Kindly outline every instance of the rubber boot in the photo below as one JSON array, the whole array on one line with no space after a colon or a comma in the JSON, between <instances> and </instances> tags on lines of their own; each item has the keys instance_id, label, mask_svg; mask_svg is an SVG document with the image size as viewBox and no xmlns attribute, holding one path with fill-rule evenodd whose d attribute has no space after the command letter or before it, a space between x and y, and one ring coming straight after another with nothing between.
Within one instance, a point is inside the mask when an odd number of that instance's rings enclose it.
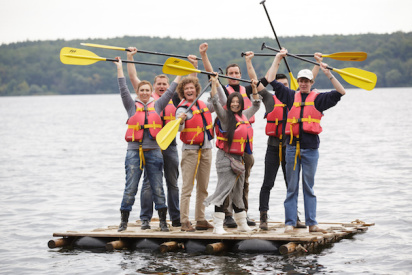
<instances>
[{"instance_id":1,"label":"rubber boot","mask_svg":"<svg viewBox=\"0 0 412 275\"><path fill-rule=\"evenodd\" d=\"M118 229L118 232L123 231L127 229L127 227L130 211L122 211L121 209L121 222Z\"/></svg>"},{"instance_id":2,"label":"rubber boot","mask_svg":"<svg viewBox=\"0 0 412 275\"><path fill-rule=\"evenodd\" d=\"M260 229L264 230L268 230L267 217L267 211L261 211L260 214L260 226L259 224Z\"/></svg>"},{"instance_id":3,"label":"rubber boot","mask_svg":"<svg viewBox=\"0 0 412 275\"><path fill-rule=\"evenodd\" d=\"M238 231L243 232L248 232L252 231L250 227L248 226L247 221L246 219L247 215L245 211L241 211L243 212L236 213L234 214L234 218L236 223L238 226Z\"/></svg>"},{"instance_id":4,"label":"rubber boot","mask_svg":"<svg viewBox=\"0 0 412 275\"><path fill-rule=\"evenodd\" d=\"M159 228L164 232L169 232L168 226L166 222L167 208L166 206L166 208L162 208L158 210L159 220Z\"/></svg>"},{"instance_id":5,"label":"rubber boot","mask_svg":"<svg viewBox=\"0 0 412 275\"><path fill-rule=\"evenodd\" d=\"M225 218L225 214L222 212L215 212L213 215L213 220L214 226L213 233L216 234L223 234L227 233L224 229L223 227L223 223Z\"/></svg>"}]
</instances>

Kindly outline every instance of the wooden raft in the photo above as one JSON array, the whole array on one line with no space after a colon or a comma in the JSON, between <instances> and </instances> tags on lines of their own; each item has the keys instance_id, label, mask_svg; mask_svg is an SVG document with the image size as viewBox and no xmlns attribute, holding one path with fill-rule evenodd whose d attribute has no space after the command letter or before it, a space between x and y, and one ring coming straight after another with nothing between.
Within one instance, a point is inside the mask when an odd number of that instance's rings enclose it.
<instances>
[{"instance_id":1,"label":"wooden raft","mask_svg":"<svg viewBox=\"0 0 412 275\"><path fill-rule=\"evenodd\" d=\"M253 232L238 232L236 228L224 228L229 233L221 235L213 234L213 229L191 232L182 232L179 227L169 227L170 232L161 232L157 221L152 220L151 224L151 229L141 230L139 220L134 223L128 223L128 227L126 231L118 232L118 225L113 225L106 228L100 228L89 231L75 231L59 232L53 233L53 237L61 237L63 238L48 241L49 248L63 247L72 245L74 240L83 237L104 238L112 241L107 242L106 247L108 251L127 248L130 242L137 239L161 239L166 241L159 246L160 252L165 252L172 251L184 248L184 242L190 240L201 240L209 243L206 247L206 253L212 254L227 250L228 244L234 241L251 240L263 240L275 242L280 244L278 251L283 255L298 252L311 252L328 244L334 243L344 238L349 237L355 234L367 231L368 227L374 225L374 223L367 223L357 220L347 223L320 223L317 225L328 232L326 233L312 232L311 234L308 229L295 228L293 233L284 233L284 223L278 222L269 222L269 231L260 230L258 221L256 226L252 227ZM191 223L195 226L195 221Z\"/></svg>"}]
</instances>

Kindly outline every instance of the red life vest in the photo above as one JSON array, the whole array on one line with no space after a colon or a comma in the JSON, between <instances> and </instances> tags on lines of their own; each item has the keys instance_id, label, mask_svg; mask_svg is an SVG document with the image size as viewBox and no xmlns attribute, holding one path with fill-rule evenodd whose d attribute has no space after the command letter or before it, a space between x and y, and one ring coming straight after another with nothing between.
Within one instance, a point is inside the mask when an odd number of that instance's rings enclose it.
<instances>
[{"instance_id":1,"label":"red life vest","mask_svg":"<svg viewBox=\"0 0 412 275\"><path fill-rule=\"evenodd\" d=\"M323 131L320 122L323 114L316 109L314 105L315 98L320 94L315 90L312 90L309 94L303 103L300 91L295 93L294 102L292 107L288 114L287 122L285 132L287 135L291 135L291 143L294 136L299 137L299 125L301 122L303 131L307 133L314 134L319 134ZM303 113L300 112L303 105Z\"/></svg>"},{"instance_id":2,"label":"red life vest","mask_svg":"<svg viewBox=\"0 0 412 275\"><path fill-rule=\"evenodd\" d=\"M266 130L265 128L266 135L275 137L282 138L282 130L283 126L287 119L286 104L284 104L274 95L273 94L274 102L274 108L270 113L266 114L265 118L267 119Z\"/></svg>"},{"instance_id":3,"label":"red life vest","mask_svg":"<svg viewBox=\"0 0 412 275\"><path fill-rule=\"evenodd\" d=\"M149 129L150 135L154 140L157 134L161 130L162 126L162 121L160 117L156 112L154 106L154 101L151 102L145 106L145 105L141 103L136 101L135 104L136 108L136 112L133 116L129 118L127 122L128 126L125 137L126 141L131 142L137 141L141 142L143 138L144 129ZM147 123L144 122L147 118Z\"/></svg>"},{"instance_id":4,"label":"red life vest","mask_svg":"<svg viewBox=\"0 0 412 275\"><path fill-rule=\"evenodd\" d=\"M251 100L247 97L246 90L244 86L239 85L239 92L242 96L244 101L244 111L252 106L252 104ZM226 89L228 92L230 94L236 91L229 85L228 86L227 84ZM255 116L253 115L250 119L249 121L251 124L255 122Z\"/></svg>"},{"instance_id":5,"label":"red life vest","mask_svg":"<svg viewBox=\"0 0 412 275\"><path fill-rule=\"evenodd\" d=\"M170 122L170 121L175 120L176 108L174 105L172 100L170 100L165 108L160 114L160 116L163 122L163 126ZM152 96L155 100L157 100L161 97L159 95L154 92L153 91Z\"/></svg>"},{"instance_id":6,"label":"red life vest","mask_svg":"<svg viewBox=\"0 0 412 275\"><path fill-rule=\"evenodd\" d=\"M213 131L213 125L212 116L209 110L204 102L200 100L198 100L191 109L193 116L191 119L186 119L185 123L185 127L180 134L180 140L186 144L191 144L202 145L204 142L205 131L208 131L213 139L214 134ZM190 103L185 100L181 100L183 101L177 106L179 107L184 106L189 107ZM207 125L204 125L203 118L204 117Z\"/></svg>"},{"instance_id":7,"label":"red life vest","mask_svg":"<svg viewBox=\"0 0 412 275\"><path fill-rule=\"evenodd\" d=\"M250 147L251 151L253 151L253 129L245 115L240 116L235 113L235 117L237 121L236 128L234 132L233 140L230 148L228 150L227 145L228 140L226 137L226 133L223 133L220 131L218 123L215 123L215 130L217 138L216 145L219 148L228 153L239 155L243 156L247 142Z\"/></svg>"}]
</instances>

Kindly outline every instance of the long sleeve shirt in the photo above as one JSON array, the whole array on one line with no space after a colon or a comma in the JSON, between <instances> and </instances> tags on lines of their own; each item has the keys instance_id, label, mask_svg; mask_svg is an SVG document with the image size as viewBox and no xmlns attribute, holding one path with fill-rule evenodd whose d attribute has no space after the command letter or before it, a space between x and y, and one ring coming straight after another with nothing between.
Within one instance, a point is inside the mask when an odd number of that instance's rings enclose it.
<instances>
[{"instance_id":1,"label":"long sleeve shirt","mask_svg":"<svg viewBox=\"0 0 412 275\"><path fill-rule=\"evenodd\" d=\"M337 90L331 90L333 91L323 93L319 93L314 102L314 106L318 111L323 113L326 110L336 105L340 100L342 96ZM294 98L296 91L284 86L283 84L275 80L270 83L274 90L277 98L286 105L289 110L292 108L294 102ZM319 136L315 134L304 133L300 133L300 147L303 149L315 149L319 148L320 141ZM290 134L286 138L286 143L290 145ZM302 101L305 101L308 94L302 94ZM294 138L291 145L294 146L296 145L296 138Z\"/></svg>"}]
</instances>

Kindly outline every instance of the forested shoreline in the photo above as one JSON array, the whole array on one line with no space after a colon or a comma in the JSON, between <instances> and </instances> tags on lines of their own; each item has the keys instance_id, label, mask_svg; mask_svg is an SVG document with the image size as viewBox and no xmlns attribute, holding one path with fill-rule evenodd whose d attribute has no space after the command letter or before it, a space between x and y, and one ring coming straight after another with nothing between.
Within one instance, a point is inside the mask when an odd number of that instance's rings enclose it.
<instances>
[{"instance_id":1,"label":"forested shoreline","mask_svg":"<svg viewBox=\"0 0 412 275\"><path fill-rule=\"evenodd\" d=\"M60 50L64 47L80 48L88 50L102 57L111 58L118 56L126 59L126 52L80 46L80 43L92 43L122 47L134 46L142 50L183 55L194 54L199 56L198 47L202 42L208 42L209 46L208 55L216 72L219 67L224 70L229 63L238 63L241 67L243 78L248 79L244 58L241 57L241 53L249 50L258 53L274 53L267 49L261 52L261 46L264 41L270 47L277 48L276 40L270 37L265 37L249 39L222 39L192 40L150 37L136 37L127 36L109 39L31 41L0 45L0 96L42 95L53 94L67 95L72 94L104 94L117 93L116 67L110 62L99 61L94 64L85 66L65 65L60 62ZM375 73L378 78L376 87L412 87L412 33L397 32L389 34L333 35L286 37L278 37L282 44L292 54L310 54L316 52L327 54L349 51L362 51L368 53L368 58L361 62L338 61L325 57L324 62L335 68L341 69L351 67L355 67ZM155 75L162 73L160 66L136 65L140 79L152 81ZM255 56L253 63L258 77L264 76L274 57L263 57ZM163 64L168 57L162 56L139 53L135 55L135 60ZM299 70L305 68L312 68L311 64L288 57L288 62L295 77ZM316 88L325 89L330 88L330 82L321 72L315 83ZM207 80L206 75L198 75L203 86ZM286 73L286 66L282 63L279 72ZM344 87L355 88L343 80ZM200 60L198 69L203 70L203 66ZM340 79L339 74L333 73Z\"/></svg>"}]
</instances>

